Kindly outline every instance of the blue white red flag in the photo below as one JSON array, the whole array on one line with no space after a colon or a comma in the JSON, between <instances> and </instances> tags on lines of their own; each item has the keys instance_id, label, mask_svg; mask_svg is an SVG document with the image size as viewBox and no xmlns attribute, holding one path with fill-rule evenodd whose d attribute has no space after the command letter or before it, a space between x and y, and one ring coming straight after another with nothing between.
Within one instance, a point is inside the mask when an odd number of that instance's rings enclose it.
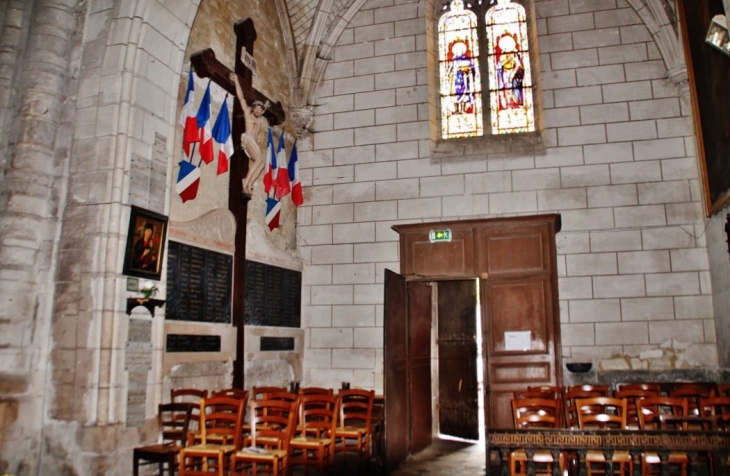
<instances>
[{"instance_id":1,"label":"blue white red flag","mask_svg":"<svg viewBox=\"0 0 730 476\"><path fill-rule=\"evenodd\" d=\"M266 203L267 206L265 220L270 230L274 231L273 230L279 226L280 213L281 209L281 204L276 198L273 193L272 193L267 196Z\"/></svg>"},{"instance_id":2,"label":"blue white red flag","mask_svg":"<svg viewBox=\"0 0 730 476\"><path fill-rule=\"evenodd\" d=\"M223 101L219 113L212 130L213 139L219 144L219 148L217 172L218 176L228 171L229 167L229 160L232 156L234 152L231 133L231 127L230 123L226 95L226 100Z\"/></svg>"},{"instance_id":3,"label":"blue white red flag","mask_svg":"<svg viewBox=\"0 0 730 476\"><path fill-rule=\"evenodd\" d=\"M301 205L303 202L303 197L302 186L300 180L298 157L297 149L295 140L291 153L287 169L288 169L288 175L291 185L292 202L297 206Z\"/></svg>"},{"instance_id":4,"label":"blue white red flag","mask_svg":"<svg viewBox=\"0 0 730 476\"><path fill-rule=\"evenodd\" d=\"M278 201L280 200L291 191L287 168L286 154L284 138L284 133L282 132L279 139L279 143L276 158L275 185L275 195Z\"/></svg>"},{"instance_id":5,"label":"blue white red flag","mask_svg":"<svg viewBox=\"0 0 730 476\"><path fill-rule=\"evenodd\" d=\"M184 128L183 135L183 149L186 156L190 157L190 145L199 141L199 135L196 117L194 109L194 104L195 100L194 89L193 73L191 69L188 76L188 84L180 119L180 125Z\"/></svg>"},{"instance_id":6,"label":"blue white red flag","mask_svg":"<svg viewBox=\"0 0 730 476\"><path fill-rule=\"evenodd\" d=\"M213 151L213 144L210 121L211 114L210 95L210 81L209 81L204 95L198 110L197 116L196 118L199 131L200 143L199 152L202 160L207 164L211 162L214 158Z\"/></svg>"},{"instance_id":7,"label":"blue white red flag","mask_svg":"<svg viewBox=\"0 0 730 476\"><path fill-rule=\"evenodd\" d=\"M265 193L268 195L275 183L276 163L276 157L274 149L274 143L271 128L268 128L268 134L266 156L266 167L263 179Z\"/></svg>"},{"instance_id":8,"label":"blue white red flag","mask_svg":"<svg viewBox=\"0 0 730 476\"><path fill-rule=\"evenodd\" d=\"M176 191L180 196L183 202L194 199L196 198L200 181L200 169L190 162L183 160L180 163L180 169L177 180L176 187Z\"/></svg>"}]
</instances>

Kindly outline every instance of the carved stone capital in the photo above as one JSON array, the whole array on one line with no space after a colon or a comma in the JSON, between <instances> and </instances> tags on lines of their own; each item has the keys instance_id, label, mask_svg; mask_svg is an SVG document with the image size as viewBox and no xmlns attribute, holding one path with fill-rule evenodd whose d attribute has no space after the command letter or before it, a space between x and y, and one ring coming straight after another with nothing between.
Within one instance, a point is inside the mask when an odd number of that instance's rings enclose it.
<instances>
[{"instance_id":1,"label":"carved stone capital","mask_svg":"<svg viewBox=\"0 0 730 476\"><path fill-rule=\"evenodd\" d=\"M312 110L307 108L295 108L290 110L290 118L295 130L297 138L302 138L307 131L310 124L312 120L314 114Z\"/></svg>"},{"instance_id":2,"label":"carved stone capital","mask_svg":"<svg viewBox=\"0 0 730 476\"><path fill-rule=\"evenodd\" d=\"M677 66L668 70L667 74L668 78L678 89L683 96L689 96L690 92L688 80L688 75L686 66L682 65L681 66Z\"/></svg>"}]
</instances>

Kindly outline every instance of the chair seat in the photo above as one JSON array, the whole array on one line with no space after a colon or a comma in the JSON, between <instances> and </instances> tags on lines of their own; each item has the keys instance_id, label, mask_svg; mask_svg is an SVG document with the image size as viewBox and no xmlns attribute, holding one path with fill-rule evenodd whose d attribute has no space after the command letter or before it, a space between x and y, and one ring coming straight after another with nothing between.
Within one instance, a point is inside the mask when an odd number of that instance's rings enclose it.
<instances>
[{"instance_id":1,"label":"chair seat","mask_svg":"<svg viewBox=\"0 0 730 476\"><path fill-rule=\"evenodd\" d=\"M311 448L318 447L321 445L329 445L333 443L333 439L329 438L319 438L307 436L299 436L291 439L290 444L298 448Z\"/></svg>"},{"instance_id":2,"label":"chair seat","mask_svg":"<svg viewBox=\"0 0 730 476\"><path fill-rule=\"evenodd\" d=\"M134 453L141 456L146 455L152 456L153 455L164 455L172 453L178 453L182 447L180 445L172 444L154 444L141 447L134 448Z\"/></svg>"},{"instance_id":3,"label":"chair seat","mask_svg":"<svg viewBox=\"0 0 730 476\"><path fill-rule=\"evenodd\" d=\"M682 452L673 452L675 451L669 453L669 457L668 462L678 464L689 464L689 459L687 454ZM645 452L643 456L647 464L660 464L661 460L657 452Z\"/></svg>"},{"instance_id":4,"label":"chair seat","mask_svg":"<svg viewBox=\"0 0 730 476\"><path fill-rule=\"evenodd\" d=\"M632 459L629 451L625 450L618 450L613 453L612 460L613 462L622 463L631 463ZM605 456L603 451L597 450L588 450L586 458L586 462L605 462Z\"/></svg>"},{"instance_id":5,"label":"chair seat","mask_svg":"<svg viewBox=\"0 0 730 476\"><path fill-rule=\"evenodd\" d=\"M201 454L206 453L213 454L217 454L220 452L226 453L235 451L235 445L202 444L198 444L189 447L185 449L185 453L189 454L192 453Z\"/></svg>"},{"instance_id":6,"label":"chair seat","mask_svg":"<svg viewBox=\"0 0 730 476\"><path fill-rule=\"evenodd\" d=\"M549 450L543 449L539 449L535 451L533 457L533 461L537 463L550 463L554 462L552 454ZM519 449L511 453L511 457L514 457L515 460L522 461L527 461L527 455L525 449Z\"/></svg>"},{"instance_id":7,"label":"chair seat","mask_svg":"<svg viewBox=\"0 0 730 476\"><path fill-rule=\"evenodd\" d=\"M336 435L342 437L346 437L353 438L358 437L362 435L367 432L366 428L362 427L347 426L343 427L338 427L336 431Z\"/></svg>"},{"instance_id":8,"label":"chair seat","mask_svg":"<svg viewBox=\"0 0 730 476\"><path fill-rule=\"evenodd\" d=\"M236 456L240 456L245 457L249 461L255 460L258 461L271 461L275 459L283 459L287 455L287 451L283 450L273 450L257 448L253 451L245 448L246 449L241 450L236 453Z\"/></svg>"}]
</instances>

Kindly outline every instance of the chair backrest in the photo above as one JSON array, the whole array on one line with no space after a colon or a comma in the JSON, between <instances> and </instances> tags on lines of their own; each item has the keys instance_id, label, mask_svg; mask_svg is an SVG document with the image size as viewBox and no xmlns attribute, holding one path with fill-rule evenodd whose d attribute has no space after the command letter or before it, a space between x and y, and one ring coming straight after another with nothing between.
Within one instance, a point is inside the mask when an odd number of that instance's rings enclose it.
<instances>
[{"instance_id":1,"label":"chair backrest","mask_svg":"<svg viewBox=\"0 0 730 476\"><path fill-rule=\"evenodd\" d=\"M557 427L565 427L565 415L563 407L563 393L561 387L554 387L544 386L542 387L530 387L526 390L513 392L513 398L518 400L527 399L542 399L555 400L558 404L558 412L556 424Z\"/></svg>"},{"instance_id":2,"label":"chair backrest","mask_svg":"<svg viewBox=\"0 0 730 476\"><path fill-rule=\"evenodd\" d=\"M563 409L565 413L565 426L569 428L576 428L579 426L578 415L575 404L575 399L606 396L603 390L599 389L595 390L586 390L578 386L568 390L563 396Z\"/></svg>"},{"instance_id":3,"label":"chair backrest","mask_svg":"<svg viewBox=\"0 0 730 476\"><path fill-rule=\"evenodd\" d=\"M333 436L336 428L340 402L340 395L336 396L325 394L312 394L308 395L300 396L299 415L299 424L302 435L314 436L318 438L328 438Z\"/></svg>"},{"instance_id":4,"label":"chair backrest","mask_svg":"<svg viewBox=\"0 0 730 476\"><path fill-rule=\"evenodd\" d=\"M717 422L718 428L722 431L730 431L730 397L711 397L709 398L701 398L699 402L700 411L702 416L714 417Z\"/></svg>"},{"instance_id":5,"label":"chair backrest","mask_svg":"<svg viewBox=\"0 0 730 476\"><path fill-rule=\"evenodd\" d=\"M622 388L621 390L617 390L613 393L614 398L622 398L627 400L627 424L630 429L639 429L639 419L636 401L639 399L651 397L657 397L661 395L658 392L653 390L630 387L631 388Z\"/></svg>"},{"instance_id":6,"label":"chair backrest","mask_svg":"<svg viewBox=\"0 0 730 476\"><path fill-rule=\"evenodd\" d=\"M241 446L241 429L244 412L244 402L240 399L225 397L210 397L201 401L200 407L201 419L201 444L207 444L210 437L222 437L231 444L238 450Z\"/></svg>"},{"instance_id":7,"label":"chair backrest","mask_svg":"<svg viewBox=\"0 0 730 476\"><path fill-rule=\"evenodd\" d=\"M677 383L672 386L669 391L669 396L683 398L687 399L688 405L688 414L696 415L700 415L699 400L702 398L716 397L716 383L700 382L688 382L686 383Z\"/></svg>"},{"instance_id":8,"label":"chair backrest","mask_svg":"<svg viewBox=\"0 0 730 476\"><path fill-rule=\"evenodd\" d=\"M616 389L614 393L614 397L616 392L633 391L633 390L650 391L656 393L656 396L662 396L662 384L655 382L627 382L625 383L619 383L615 385Z\"/></svg>"},{"instance_id":9,"label":"chair backrest","mask_svg":"<svg viewBox=\"0 0 730 476\"><path fill-rule=\"evenodd\" d=\"M579 427L582 429L606 429L623 430L627 429L627 404L625 399L610 397L589 397L591 398L575 399L575 406L578 417Z\"/></svg>"},{"instance_id":10,"label":"chair backrest","mask_svg":"<svg viewBox=\"0 0 730 476\"><path fill-rule=\"evenodd\" d=\"M251 400L250 405L251 424L250 443L251 447L258 447L273 448L288 451L289 444L297 425L297 416L299 401L297 397L294 401L278 400L271 399Z\"/></svg>"},{"instance_id":11,"label":"chair backrest","mask_svg":"<svg viewBox=\"0 0 730 476\"><path fill-rule=\"evenodd\" d=\"M285 387L265 386L254 386L250 393L250 398L253 400L258 400L268 398L269 395L273 393L284 392L288 391Z\"/></svg>"},{"instance_id":12,"label":"chair backrest","mask_svg":"<svg viewBox=\"0 0 730 476\"><path fill-rule=\"evenodd\" d=\"M639 416L639 428L645 430L660 429L661 425L659 419L660 415L686 416L688 411L687 400L682 398L674 397L661 397L647 397L636 401L637 412Z\"/></svg>"},{"instance_id":13,"label":"chair backrest","mask_svg":"<svg viewBox=\"0 0 730 476\"><path fill-rule=\"evenodd\" d=\"M720 397L730 397L730 384L721 384L719 383L716 385L717 389L717 396Z\"/></svg>"},{"instance_id":14,"label":"chair backrest","mask_svg":"<svg viewBox=\"0 0 730 476\"><path fill-rule=\"evenodd\" d=\"M158 405L158 443L175 443L185 447L193 408L193 404L189 403L168 403Z\"/></svg>"},{"instance_id":15,"label":"chair backrest","mask_svg":"<svg viewBox=\"0 0 730 476\"><path fill-rule=\"evenodd\" d=\"M200 425L200 401L208 396L207 390L203 390L191 388L182 388L180 389L171 389L171 403L188 403L193 404L193 408L191 416L191 429L197 429Z\"/></svg>"},{"instance_id":16,"label":"chair backrest","mask_svg":"<svg viewBox=\"0 0 730 476\"><path fill-rule=\"evenodd\" d=\"M248 398L249 392L246 390L230 388L231 389L225 389L211 392L211 397L226 397L245 400L244 406L246 406Z\"/></svg>"},{"instance_id":17,"label":"chair backrest","mask_svg":"<svg viewBox=\"0 0 730 476\"><path fill-rule=\"evenodd\" d=\"M333 395L334 391L330 388L316 387L300 387L298 391L299 395L302 396L314 394L318 394Z\"/></svg>"},{"instance_id":18,"label":"chair backrest","mask_svg":"<svg viewBox=\"0 0 730 476\"><path fill-rule=\"evenodd\" d=\"M555 428L559 426L560 418L560 410L561 406L558 400L553 399L535 398L527 398L523 399L512 399L513 421L516 428Z\"/></svg>"},{"instance_id":19,"label":"chair backrest","mask_svg":"<svg viewBox=\"0 0 730 476\"><path fill-rule=\"evenodd\" d=\"M366 428L367 432L371 432L372 415L374 399L374 390L354 389L339 390L340 404L340 409L338 421L338 427L355 426Z\"/></svg>"}]
</instances>

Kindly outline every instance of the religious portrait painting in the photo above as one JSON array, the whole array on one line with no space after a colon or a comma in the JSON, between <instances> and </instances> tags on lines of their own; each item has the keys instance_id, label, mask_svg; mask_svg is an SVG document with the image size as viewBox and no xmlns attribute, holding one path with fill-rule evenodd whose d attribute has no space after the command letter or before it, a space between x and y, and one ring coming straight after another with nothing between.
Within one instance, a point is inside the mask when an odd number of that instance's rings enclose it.
<instances>
[{"instance_id":1,"label":"religious portrait painting","mask_svg":"<svg viewBox=\"0 0 730 476\"><path fill-rule=\"evenodd\" d=\"M162 263L168 220L165 216L132 205L123 270L124 275L146 278L154 280L160 280Z\"/></svg>"}]
</instances>

